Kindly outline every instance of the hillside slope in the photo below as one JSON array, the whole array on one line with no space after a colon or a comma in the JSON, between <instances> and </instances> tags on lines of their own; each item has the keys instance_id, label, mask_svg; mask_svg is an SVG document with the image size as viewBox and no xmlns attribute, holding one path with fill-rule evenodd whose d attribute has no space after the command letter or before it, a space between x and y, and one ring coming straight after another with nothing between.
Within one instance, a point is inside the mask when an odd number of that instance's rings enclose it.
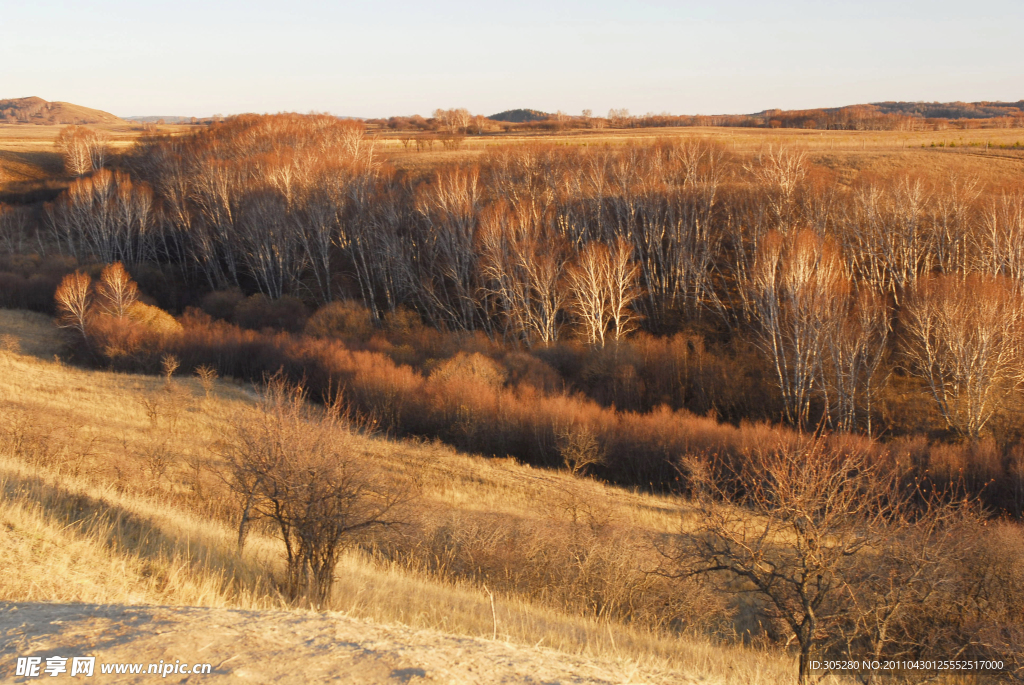
<instances>
[{"instance_id":1,"label":"hillside slope","mask_svg":"<svg viewBox=\"0 0 1024 685\"><path fill-rule=\"evenodd\" d=\"M56 101L50 102L38 97L21 98L0 100L0 122L12 124L38 124L43 125L88 124L122 125L129 123L111 113L65 102Z\"/></svg>"},{"instance_id":2,"label":"hillside slope","mask_svg":"<svg viewBox=\"0 0 1024 685\"><path fill-rule=\"evenodd\" d=\"M0 645L0 682L16 656L88 655L110 662L180 659L230 665L217 671L223 682L413 682L476 683L734 682L791 683L794 672L790 657L688 635L657 634L613 620L598 619L526 591L503 590L494 574L481 585L469 577L441 577L421 564L391 562L354 549L345 553L338 567L330 615L291 610L275 587L283 563L282 544L270 527L252 529L240 554L231 501L215 471L234 415L253 410L253 387L221 380L206 389L193 377L160 378L75 368L53 360L60 348L52 322L41 315L0 309L0 559ZM587 517L593 525L654 533L677 530L681 511L677 500L640 494L502 459L482 459L430 443L400 442L352 434L351 449L387 469L393 479L417 482L420 529L408 529L413 543L455 536L473 545L487 564L488 538L528 568L537 548L564 533L568 517Z\"/></svg>"}]
</instances>

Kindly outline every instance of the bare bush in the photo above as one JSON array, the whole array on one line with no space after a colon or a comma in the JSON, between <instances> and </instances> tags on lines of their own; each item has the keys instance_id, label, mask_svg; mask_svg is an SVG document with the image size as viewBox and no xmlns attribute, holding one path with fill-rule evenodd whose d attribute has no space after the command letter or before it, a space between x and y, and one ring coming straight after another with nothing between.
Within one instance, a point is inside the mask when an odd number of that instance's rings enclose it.
<instances>
[{"instance_id":1,"label":"bare bush","mask_svg":"<svg viewBox=\"0 0 1024 685\"><path fill-rule=\"evenodd\" d=\"M573 476L582 476L590 469L603 463L605 458L602 450L593 432L586 427L580 426L574 426L559 432L558 437L558 448L564 464Z\"/></svg>"},{"instance_id":2,"label":"bare bush","mask_svg":"<svg viewBox=\"0 0 1024 685\"><path fill-rule=\"evenodd\" d=\"M892 626L903 619L914 605L910 595L927 596L929 583L942 583L930 574L953 556L964 525L971 523L970 511L937 499L916 507L911 492L902 488L897 475L869 458L863 449L834 449L821 437L765 443L738 465L720 460L689 459L684 469L692 485L697 527L682 532L680 545L674 552L682 576L723 574L736 580L739 591L756 593L764 601L767 617L779 623L799 649L800 682L809 682L811 656L867 641L879 655L894 637Z\"/></svg>"},{"instance_id":3,"label":"bare bush","mask_svg":"<svg viewBox=\"0 0 1024 685\"><path fill-rule=\"evenodd\" d=\"M180 361L176 356L169 354L162 355L161 364L162 371L165 378L165 383L169 386L171 383L173 374L176 372L180 365Z\"/></svg>"},{"instance_id":4,"label":"bare bush","mask_svg":"<svg viewBox=\"0 0 1024 685\"><path fill-rule=\"evenodd\" d=\"M303 389L278 378L271 380L261 392L257 410L237 416L229 449L227 481L240 502L239 546L243 544L250 521L259 517L271 521L285 546L287 567L284 589L292 599L301 599L316 607L324 607L329 599L339 555L369 529L397 524L399 507L409 499L408 492L394 485L369 462L352 453L336 408L320 412L306 403Z\"/></svg>"},{"instance_id":5,"label":"bare bush","mask_svg":"<svg viewBox=\"0 0 1024 685\"><path fill-rule=\"evenodd\" d=\"M209 398L213 389L214 383L219 375L213 366L206 364L195 367L194 372L200 383L204 391L206 397Z\"/></svg>"}]
</instances>

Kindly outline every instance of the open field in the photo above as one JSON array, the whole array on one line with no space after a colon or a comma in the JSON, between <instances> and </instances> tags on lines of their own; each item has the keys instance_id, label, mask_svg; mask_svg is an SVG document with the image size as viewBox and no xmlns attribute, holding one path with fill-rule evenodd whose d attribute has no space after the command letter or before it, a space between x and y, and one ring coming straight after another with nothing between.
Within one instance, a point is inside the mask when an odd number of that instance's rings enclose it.
<instances>
[{"instance_id":1,"label":"open field","mask_svg":"<svg viewBox=\"0 0 1024 685\"><path fill-rule=\"evenodd\" d=\"M806 151L811 162L852 175L860 171L880 173L910 169L928 175L940 175L954 168L990 175L1009 182L1024 180L1024 129L989 129L909 132L849 131L832 131L785 129L745 129L714 127L663 127L665 128L576 130L565 132L491 134L465 137L459 150L445 151L437 141L429 150L415 151L415 137L398 133L379 133L380 149L386 158L398 168L423 169L450 160L473 161L495 146L532 143L565 146L614 146L676 138L697 138L720 142L736 153L751 153L769 145L782 145Z\"/></svg>"},{"instance_id":2,"label":"open field","mask_svg":"<svg viewBox=\"0 0 1024 685\"><path fill-rule=\"evenodd\" d=\"M941 177L954 169L983 176L1001 184L1024 181L1024 129L984 129L910 132L868 131L830 131L787 129L746 129L715 127L665 127L655 128L574 130L565 132L495 133L465 137L457 150L444 150L436 139L425 149L417 151L416 138L431 139L431 134L399 132L369 131L378 153L396 167L421 173L447 161L475 162L490 149L501 146L531 144L566 146L616 146L678 138L697 138L720 142L737 154L753 153L769 145L805 150L811 163L836 171L846 182L861 172L884 174L907 169L925 176ZM0 192L23 192L48 179L62 176L61 160L53 144L62 126L0 124L0 166L7 178L0 177ZM163 125L144 130L141 125L127 126L88 126L107 133L114 151L127 150L141 135L185 133L196 128L188 125Z\"/></svg>"},{"instance_id":3,"label":"open field","mask_svg":"<svg viewBox=\"0 0 1024 685\"><path fill-rule=\"evenodd\" d=\"M34 201L38 199L50 199L69 185L71 179L65 174L61 156L55 145L55 140L64 126L56 125L10 124L0 124L0 200L15 201ZM86 127L100 131L109 136L108 144L113 152L121 152L131 147L137 138L145 133L142 126L114 125L90 125ZM185 127L161 126L158 131L165 133Z\"/></svg>"}]
</instances>

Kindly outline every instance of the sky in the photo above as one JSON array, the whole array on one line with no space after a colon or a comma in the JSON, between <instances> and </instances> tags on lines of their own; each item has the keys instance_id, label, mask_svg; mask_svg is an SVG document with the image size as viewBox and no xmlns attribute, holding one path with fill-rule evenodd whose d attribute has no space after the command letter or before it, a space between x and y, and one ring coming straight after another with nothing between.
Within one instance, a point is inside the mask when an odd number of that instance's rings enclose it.
<instances>
[{"instance_id":1,"label":"sky","mask_svg":"<svg viewBox=\"0 0 1024 685\"><path fill-rule=\"evenodd\" d=\"M484 0L317 2L306 0L195 2L0 0L0 99L30 96L69 102L126 116L160 115L201 116L247 112L312 111L366 117L431 113L436 108L464 107L485 116L515 107L603 115L610 109L677 114L751 113L771 108L796 109L885 101L1024 100L1024 1L993 0L983 3L941 0L835 2L831 0L565 1L488 2Z\"/></svg>"}]
</instances>

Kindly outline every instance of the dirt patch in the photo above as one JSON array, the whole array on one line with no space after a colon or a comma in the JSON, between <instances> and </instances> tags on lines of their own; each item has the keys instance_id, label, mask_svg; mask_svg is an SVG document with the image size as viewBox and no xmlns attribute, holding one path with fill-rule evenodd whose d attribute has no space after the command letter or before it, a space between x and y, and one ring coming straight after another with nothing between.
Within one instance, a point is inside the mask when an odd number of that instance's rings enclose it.
<instances>
[{"instance_id":1,"label":"dirt patch","mask_svg":"<svg viewBox=\"0 0 1024 685\"><path fill-rule=\"evenodd\" d=\"M497 641L455 636L353 619L341 614L294 611L254 611L177 607L31 603L0 603L0 680L26 683L31 679L15 677L16 657L39 656L45 668L47 657L96 657L95 676L101 682L136 683L161 681L169 683L283 683L416 684L441 683L453 685L526 684L547 685L645 683L698 683L682 674L644 672L634 664L592 660L541 648L526 648ZM146 674L149 664L161 663L212 664L209 675ZM102 664L143 663L141 675L102 675Z\"/></svg>"}]
</instances>

